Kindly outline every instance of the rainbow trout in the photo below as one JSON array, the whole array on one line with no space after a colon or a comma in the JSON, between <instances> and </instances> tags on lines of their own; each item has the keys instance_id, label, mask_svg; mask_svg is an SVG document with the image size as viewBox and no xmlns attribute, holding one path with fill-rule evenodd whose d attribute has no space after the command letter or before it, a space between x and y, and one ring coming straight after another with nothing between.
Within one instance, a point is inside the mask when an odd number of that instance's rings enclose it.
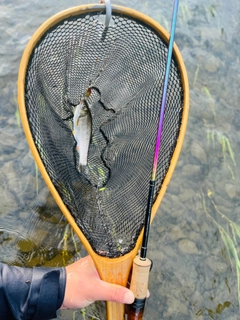
<instances>
[{"instance_id":1,"label":"rainbow trout","mask_svg":"<svg viewBox=\"0 0 240 320\"><path fill-rule=\"evenodd\" d=\"M83 169L87 166L87 162L89 146L91 138L92 128L92 118L90 110L87 102L86 99L91 93L91 89L89 88L86 93L85 96L76 107L74 114L73 121L73 130L74 128L73 134L75 139L77 143L77 147L76 148L79 154L79 171L83 173Z\"/></svg>"}]
</instances>

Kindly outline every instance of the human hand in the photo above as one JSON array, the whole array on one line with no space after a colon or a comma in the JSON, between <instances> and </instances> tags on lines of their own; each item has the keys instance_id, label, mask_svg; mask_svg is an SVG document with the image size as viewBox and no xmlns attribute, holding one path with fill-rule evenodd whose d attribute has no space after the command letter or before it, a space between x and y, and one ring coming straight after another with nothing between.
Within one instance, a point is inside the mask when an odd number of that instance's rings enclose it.
<instances>
[{"instance_id":1,"label":"human hand","mask_svg":"<svg viewBox=\"0 0 240 320\"><path fill-rule=\"evenodd\" d=\"M124 287L106 282L101 280L98 273L93 261L91 257L87 256L70 265L66 267L66 286L64 300L61 309L78 308L82 308L87 306L95 301L100 300L111 301L125 304L131 304L134 300L134 296L132 292L128 289Z\"/></svg>"}]
</instances>

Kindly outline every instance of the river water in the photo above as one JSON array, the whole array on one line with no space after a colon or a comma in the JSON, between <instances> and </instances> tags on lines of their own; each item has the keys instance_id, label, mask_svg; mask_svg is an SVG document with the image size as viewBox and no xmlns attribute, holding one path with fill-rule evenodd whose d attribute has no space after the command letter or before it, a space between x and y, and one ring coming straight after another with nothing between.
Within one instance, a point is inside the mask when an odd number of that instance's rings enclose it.
<instances>
[{"instance_id":1,"label":"river water","mask_svg":"<svg viewBox=\"0 0 240 320\"><path fill-rule=\"evenodd\" d=\"M240 228L240 176L238 166L240 159L240 54L240 2L236 0L182 0L180 2L175 39L183 57L189 77L191 99L189 121L182 152L168 189L152 225L149 246L149 254L155 263L151 273L149 287L152 297L148 300L144 319L150 320L165 319L185 320L190 319L239 319L238 279L240 264L238 259ZM24 49L35 30L45 21L57 12L75 6L92 2L80 0L56 0L48 1L0 0L0 178L0 257L3 262L23 266L55 266L66 265L85 253L78 239L73 233L56 205L39 173L31 154L22 129L17 106L17 79L20 60ZM136 1L116 0L114 4L127 6L149 15L169 31L171 22L173 1ZM98 303L88 309L60 312L58 319L104 319L102 305Z\"/></svg>"}]
</instances>

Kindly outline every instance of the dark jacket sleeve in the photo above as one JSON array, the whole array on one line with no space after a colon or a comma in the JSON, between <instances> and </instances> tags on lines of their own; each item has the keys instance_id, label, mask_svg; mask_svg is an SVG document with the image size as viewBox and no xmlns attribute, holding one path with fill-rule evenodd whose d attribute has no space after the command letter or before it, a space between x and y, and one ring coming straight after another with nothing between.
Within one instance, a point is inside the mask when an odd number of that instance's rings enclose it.
<instances>
[{"instance_id":1,"label":"dark jacket sleeve","mask_svg":"<svg viewBox=\"0 0 240 320\"><path fill-rule=\"evenodd\" d=\"M10 266L0 263L0 319L3 320L23 320L41 320L50 319L56 317L56 311L61 307L64 297L66 281L66 273L65 268L23 268Z\"/></svg>"}]
</instances>

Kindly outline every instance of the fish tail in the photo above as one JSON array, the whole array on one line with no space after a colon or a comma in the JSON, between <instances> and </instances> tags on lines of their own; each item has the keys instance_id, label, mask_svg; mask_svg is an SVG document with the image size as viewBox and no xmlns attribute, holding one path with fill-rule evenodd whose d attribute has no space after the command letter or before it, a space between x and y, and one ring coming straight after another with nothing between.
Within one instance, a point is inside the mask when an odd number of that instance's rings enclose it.
<instances>
[{"instance_id":1,"label":"fish tail","mask_svg":"<svg viewBox=\"0 0 240 320\"><path fill-rule=\"evenodd\" d=\"M79 172L87 174L89 173L89 170L87 165L79 164Z\"/></svg>"}]
</instances>

